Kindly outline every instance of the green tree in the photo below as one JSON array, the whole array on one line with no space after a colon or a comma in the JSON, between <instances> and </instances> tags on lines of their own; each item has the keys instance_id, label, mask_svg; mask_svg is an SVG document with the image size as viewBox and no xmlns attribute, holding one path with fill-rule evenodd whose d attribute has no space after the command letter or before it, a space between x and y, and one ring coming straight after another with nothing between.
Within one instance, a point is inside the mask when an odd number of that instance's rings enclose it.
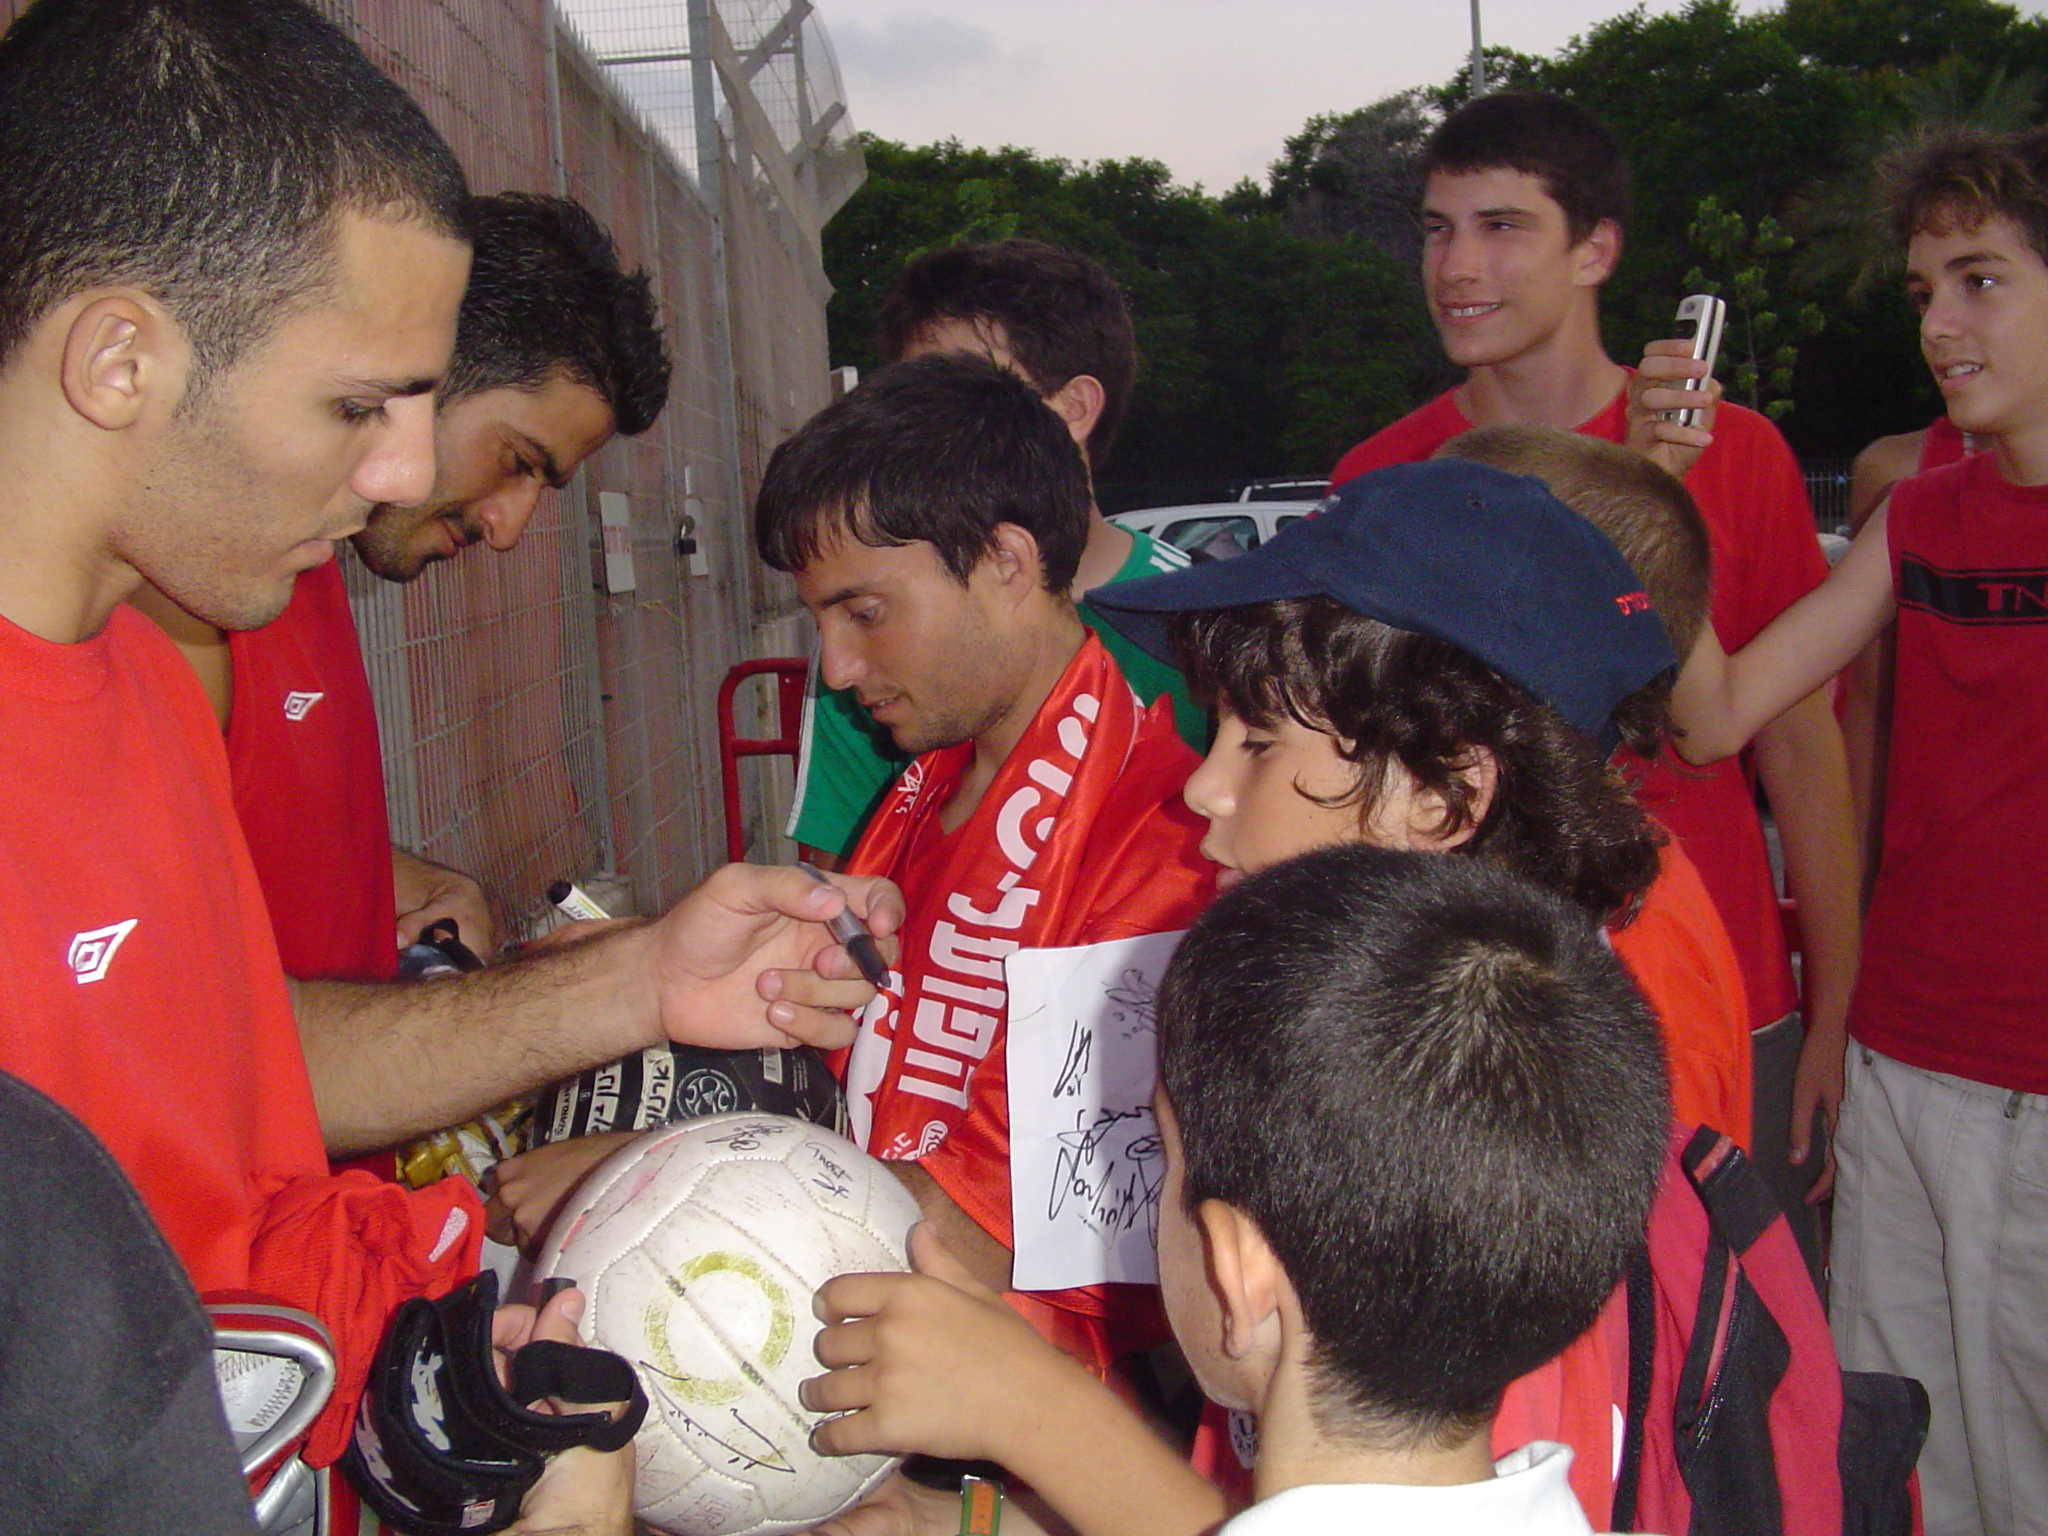
<instances>
[{"instance_id":1,"label":"green tree","mask_svg":"<svg viewBox=\"0 0 2048 1536\"><path fill-rule=\"evenodd\" d=\"M1742 9L1735 0L1695 0L1655 16L1640 5L1595 25L1546 58L1488 49L1489 85L1554 89L1612 126L1633 164L1635 194L1621 265L1602 296L1609 352L1625 361L1670 330L1677 301L1695 286L1718 285L1735 305L1728 376L1737 390L1783 412L1796 448L1809 453L1851 453L1874 434L1921 424L1934 407L1910 313L1892 286L1896 244L1882 226L1871 168L1886 146L1924 122L1972 121L2007 127L2041 120L2048 69L2048 24L1997 0L1785 0L1769 9ZM1427 132L1470 91L1464 69L1448 81L1310 119L1284 146L1264 184L1242 183L1219 198L1175 185L1162 165L1138 159L1077 165L1022 150L866 141L869 180L824 231L834 360L871 368L874 307L912 253L947 241L1024 234L1082 249L1107 263L1132 297L1145 368L1109 482L1184 482L1191 497L1253 475L1322 470L1347 443L1424 400L1446 376L1417 286L1415 176ZM1702 199L1712 199L1720 222L1701 223Z\"/></svg>"},{"instance_id":2,"label":"green tree","mask_svg":"<svg viewBox=\"0 0 2048 1536\"><path fill-rule=\"evenodd\" d=\"M1409 299L1410 266L1360 241L1316 241L1292 230L1267 193L1241 187L1221 199L1176 184L1158 162L1125 159L1078 166L1016 149L978 150L951 143L916 148L871 138L863 142L870 176L825 231L825 269L836 290L828 311L833 361L874 368L874 318L881 299L914 253L955 240L1027 235L1083 251L1108 265L1130 297L1142 360L1140 379L1117 449L1098 477L1105 507L1143 503L1125 497L1203 499L1256 476L1324 472L1348 443L1407 409L1436 351L1420 306Z\"/></svg>"},{"instance_id":3,"label":"green tree","mask_svg":"<svg viewBox=\"0 0 2048 1536\"><path fill-rule=\"evenodd\" d=\"M1917 75L1896 78L1874 95L1868 121L1857 132L1847 169L1809 185L1791 199L1789 219L1803 243L1793 269L1796 281L1813 291L1840 293L1859 303L1895 282L1902 272L1902 254L1888 224L1880 171L1886 160L1924 131L1966 126L2001 132L2022 129L2041 120L2044 78L2034 70L2009 71L2003 63L1989 67L1952 55Z\"/></svg>"},{"instance_id":4,"label":"green tree","mask_svg":"<svg viewBox=\"0 0 2048 1536\"><path fill-rule=\"evenodd\" d=\"M1350 113L1317 115L1287 141L1282 158L1270 168L1269 202L1293 231L1316 239L1359 238L1377 245L1403 260L1416 255L1423 147L1443 115L1420 88L1395 94Z\"/></svg>"},{"instance_id":5,"label":"green tree","mask_svg":"<svg viewBox=\"0 0 2048 1536\"><path fill-rule=\"evenodd\" d=\"M972 242L999 241L1014 237L1020 216L1014 209L1003 209L997 183L981 178L967 178L955 188L955 199L961 221L951 236L950 240Z\"/></svg>"},{"instance_id":6,"label":"green tree","mask_svg":"<svg viewBox=\"0 0 2048 1536\"><path fill-rule=\"evenodd\" d=\"M1786 0L1777 25L1783 37L1807 57L1824 63L1868 71L1922 69L1954 56L1992 57L2007 44L2020 19L2015 7L1993 0Z\"/></svg>"},{"instance_id":7,"label":"green tree","mask_svg":"<svg viewBox=\"0 0 2048 1536\"><path fill-rule=\"evenodd\" d=\"M1729 308L1717 370L1728 382L1732 396L1775 420L1792 411L1791 393L1799 341L1820 334L1826 319L1818 306L1807 301L1789 310L1773 307L1772 293L1785 291L1785 258L1795 243L1768 214L1753 224L1709 196L1700 200L1688 234L1708 265L1688 270L1684 282L1689 291L1720 294Z\"/></svg>"}]
</instances>

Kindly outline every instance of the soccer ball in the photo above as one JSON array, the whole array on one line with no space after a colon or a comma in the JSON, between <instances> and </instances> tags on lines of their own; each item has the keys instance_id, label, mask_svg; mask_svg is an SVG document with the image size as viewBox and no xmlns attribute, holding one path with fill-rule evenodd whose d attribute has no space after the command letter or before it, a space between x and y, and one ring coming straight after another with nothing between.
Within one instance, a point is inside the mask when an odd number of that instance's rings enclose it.
<instances>
[{"instance_id":1,"label":"soccer ball","mask_svg":"<svg viewBox=\"0 0 2048 1536\"><path fill-rule=\"evenodd\" d=\"M587 1293L583 1337L630 1360L638 1371L651 1407L635 1442L637 1516L674 1536L776 1536L806 1530L856 1503L893 1471L895 1461L881 1456L831 1457L813 1452L808 1436L822 1418L799 1405L797 1384L820 1371L813 1354L813 1292L843 1272L905 1270L908 1231L920 1216L916 1202L889 1171L842 1136L805 1121L736 1113L654 1130L624 1147L588 1176L558 1217L536 1269L537 1278L570 1277Z\"/></svg>"}]
</instances>

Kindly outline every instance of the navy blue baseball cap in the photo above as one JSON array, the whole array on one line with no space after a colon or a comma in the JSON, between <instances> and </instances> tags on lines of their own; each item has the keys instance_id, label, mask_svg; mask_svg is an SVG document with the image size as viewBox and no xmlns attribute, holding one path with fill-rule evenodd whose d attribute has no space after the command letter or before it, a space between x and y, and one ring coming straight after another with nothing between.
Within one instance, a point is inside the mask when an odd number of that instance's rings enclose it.
<instances>
[{"instance_id":1,"label":"navy blue baseball cap","mask_svg":"<svg viewBox=\"0 0 2048 1536\"><path fill-rule=\"evenodd\" d=\"M1347 482L1311 517L1293 523L1251 553L1092 590L1088 603L1146 651L1171 663L1169 620L1173 614L1321 594L1389 626L1449 641L1536 694L1585 735L1610 752L1620 739L1611 716L1622 700L1679 663L1663 624L1629 563L1591 523L1562 503L1540 480L1461 460L1442 459L1374 471Z\"/></svg>"}]
</instances>

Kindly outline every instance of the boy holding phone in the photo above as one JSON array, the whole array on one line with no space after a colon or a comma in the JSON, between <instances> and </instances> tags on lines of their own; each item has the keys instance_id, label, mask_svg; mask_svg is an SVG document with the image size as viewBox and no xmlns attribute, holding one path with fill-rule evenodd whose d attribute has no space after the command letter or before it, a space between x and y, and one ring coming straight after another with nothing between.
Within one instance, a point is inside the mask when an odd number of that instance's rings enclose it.
<instances>
[{"instance_id":1,"label":"boy holding phone","mask_svg":"<svg viewBox=\"0 0 2048 1536\"><path fill-rule=\"evenodd\" d=\"M1706 435L1659 414L1701 404L1674 383L1704 375L1687 342L1656 342L1634 375L1607 355L1599 333L1599 293L1619 260L1628 205L1628 167L1612 134L1586 111L1548 93L1502 92L1474 101L1447 118L1425 149L1423 284L1447 356L1468 370L1464 383L1350 450L1332 474L1335 486L1371 469L1420 459L1474 425L1558 426L1632 447L1664 462ZM1649 764L1638 794L1698 865L1742 963L1755 1042L1755 1158L1787 1206L1811 1265L1819 1266L1815 1227L1802 1202L1821 1198L1830 1181L1809 1142L1816 1108L1831 1126L1839 1099L1846 1013L1858 946L1856 858L1842 738L1827 699L1818 687L1758 734L1754 762L1777 816L1789 887L1804 925L1805 1036L1752 785L1740 764L1724 764L1705 777ZM1724 402L1713 415L1713 445L1683 476L1710 529L1714 568L1713 625L1725 644L1739 645L1827 576L1797 464L1773 426L1758 414Z\"/></svg>"},{"instance_id":2,"label":"boy holding phone","mask_svg":"<svg viewBox=\"0 0 2048 1536\"><path fill-rule=\"evenodd\" d=\"M1833 1265L1833 1323L1845 1367L1910 1374L1928 1386L1934 1413L1920 1471L1929 1533L2032 1530L2048 1505L2048 1192L2048 885L2048 785L2040 721L2048 710L2048 185L2048 135L1956 131L1918 145L1890 167L1893 228L1907 248L1907 290L1921 313L1921 345L1957 428L1988 440L1989 451L1902 481L1873 515L1829 581L1730 657L1705 632L1675 696L1686 756L1704 759L1737 749L1758 725L1897 621L1883 847L1869 908L1869 942L1853 1005Z\"/></svg>"}]
</instances>

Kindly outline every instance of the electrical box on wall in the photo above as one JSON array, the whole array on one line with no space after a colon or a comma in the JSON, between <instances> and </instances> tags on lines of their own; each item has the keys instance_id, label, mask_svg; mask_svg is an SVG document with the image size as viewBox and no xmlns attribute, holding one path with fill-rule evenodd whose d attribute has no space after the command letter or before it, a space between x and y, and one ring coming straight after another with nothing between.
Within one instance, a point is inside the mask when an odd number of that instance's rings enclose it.
<instances>
[{"instance_id":1,"label":"electrical box on wall","mask_svg":"<svg viewBox=\"0 0 2048 1536\"><path fill-rule=\"evenodd\" d=\"M636 591L636 583L632 545L632 518L630 497L624 493L602 490L598 495L604 563L605 590L612 595Z\"/></svg>"},{"instance_id":2,"label":"electrical box on wall","mask_svg":"<svg viewBox=\"0 0 2048 1536\"><path fill-rule=\"evenodd\" d=\"M704 504L698 498L688 497L684 504L683 532L679 545L679 553L684 557L689 575L697 578L709 575L709 565L705 547Z\"/></svg>"}]
</instances>

